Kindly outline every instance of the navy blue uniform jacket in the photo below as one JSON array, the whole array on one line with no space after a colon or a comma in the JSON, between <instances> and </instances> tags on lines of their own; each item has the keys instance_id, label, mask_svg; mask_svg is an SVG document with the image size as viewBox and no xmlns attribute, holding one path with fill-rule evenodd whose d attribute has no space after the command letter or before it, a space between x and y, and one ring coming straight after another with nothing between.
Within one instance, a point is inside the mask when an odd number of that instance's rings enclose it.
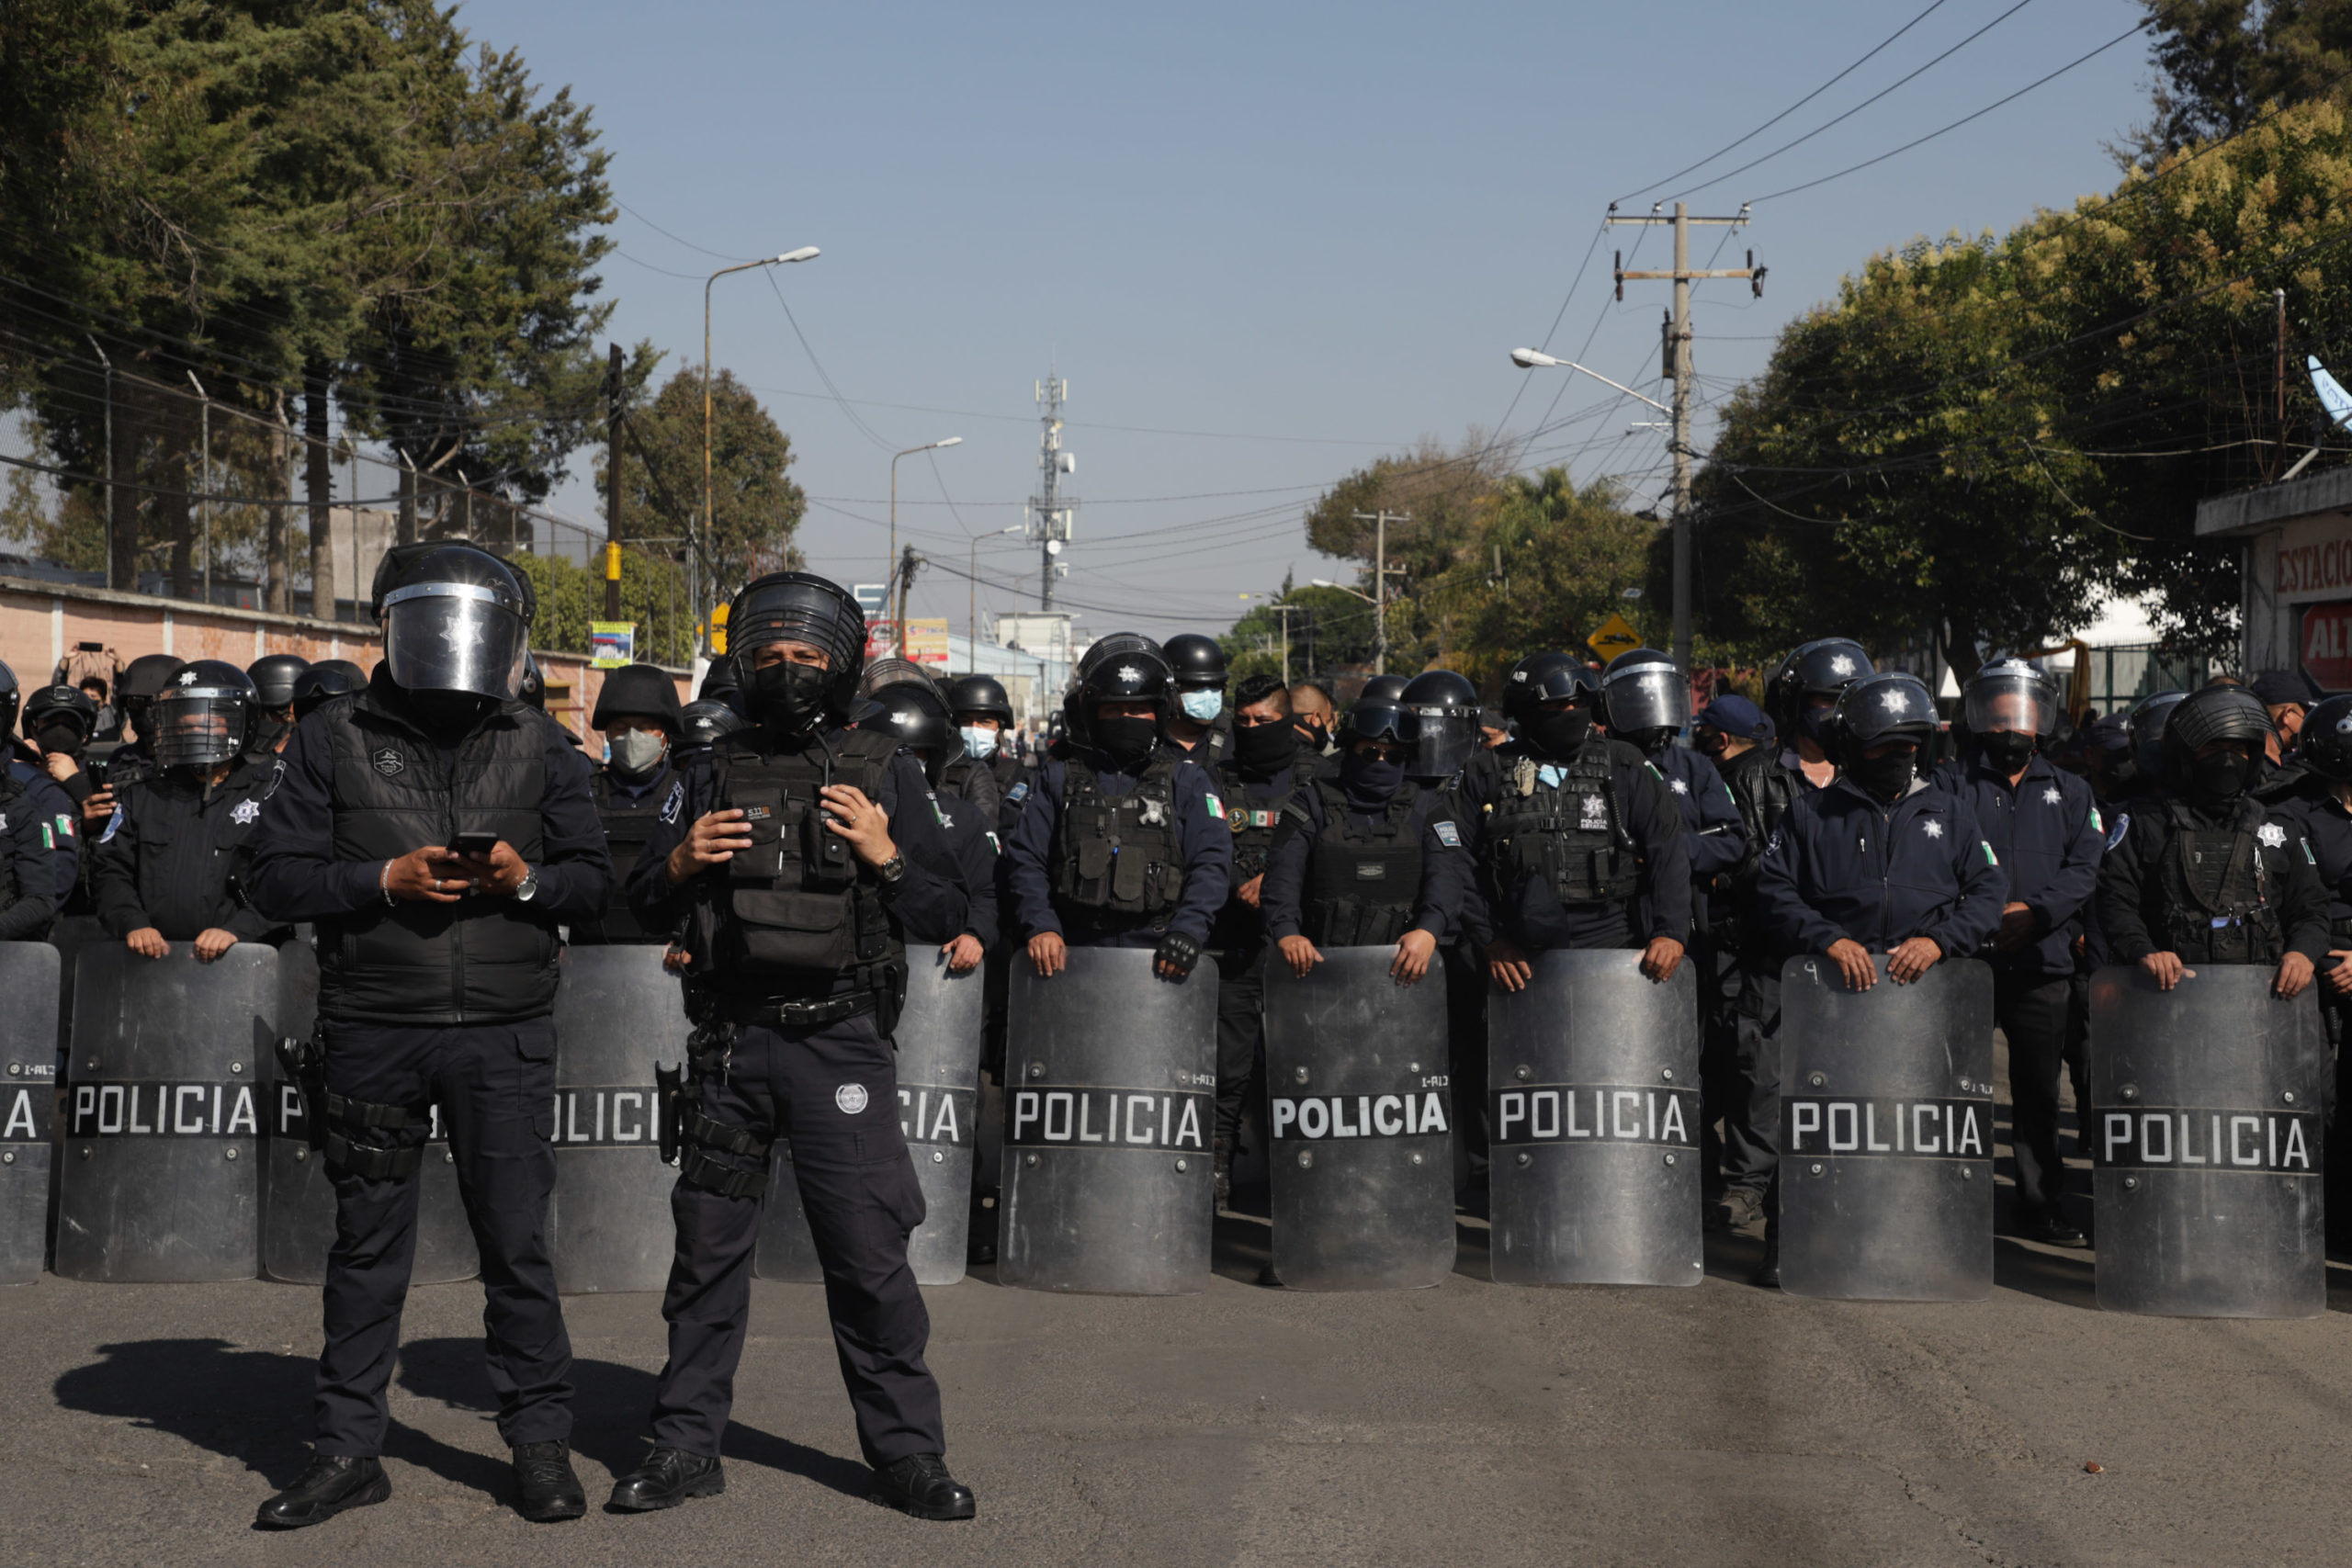
<instances>
[{"instance_id":1,"label":"navy blue uniform jacket","mask_svg":"<svg viewBox=\"0 0 2352 1568\"><path fill-rule=\"evenodd\" d=\"M2027 904L2033 919L2033 937L2015 950L1999 953L1989 947L1982 953L1996 969L2052 978L2073 975L2076 965L2072 944L2084 931L2104 845L2104 829L2087 780L2059 770L2037 752L2013 791L2007 778L1978 757L1939 764L1931 781L1967 803L2008 880L2006 901Z\"/></svg>"},{"instance_id":2,"label":"navy blue uniform jacket","mask_svg":"<svg viewBox=\"0 0 2352 1568\"><path fill-rule=\"evenodd\" d=\"M1758 873L1757 905L1781 956L1825 953L1838 941L1850 937L1873 953L1885 952L1916 936L1934 940L1947 959L1973 956L1996 930L2007 897L2007 881L1966 802L1922 779L1890 810L1842 778L1795 800L1768 845Z\"/></svg>"}]
</instances>

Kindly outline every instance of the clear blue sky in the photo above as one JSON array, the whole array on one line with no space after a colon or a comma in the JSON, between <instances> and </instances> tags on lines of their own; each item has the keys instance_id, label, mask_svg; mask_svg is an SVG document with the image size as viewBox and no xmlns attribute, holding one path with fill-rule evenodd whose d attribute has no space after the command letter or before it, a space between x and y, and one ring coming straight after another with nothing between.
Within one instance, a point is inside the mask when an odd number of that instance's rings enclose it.
<instances>
[{"instance_id":1,"label":"clear blue sky","mask_svg":"<svg viewBox=\"0 0 2352 1568\"><path fill-rule=\"evenodd\" d=\"M1664 488L1663 441L1625 428L1650 412L1589 380L1511 367L1508 349L1544 341L1611 198L1640 191L1629 212L1815 130L1997 17L2017 0L1948 0L1854 73L1731 155L1673 185L1644 189L1783 110L1928 7L1928 0L1778 3L1103 6L775 5L726 0L469 0L464 24L595 107L623 212L606 273L617 335L698 361L702 276L723 263L815 243L822 258L773 274L829 374L873 435L831 400L761 273L718 284L715 357L754 387L793 439L811 509L799 536L813 568L848 582L881 576L889 448L961 434L962 447L901 463L900 536L962 570L974 536L1016 524L1037 475L1033 384L1058 359L1082 505L1063 594L1092 631L1223 629L1247 592L1343 571L1305 548L1300 509L1357 464L1417 438L1584 417L1532 442L1526 461L1624 477L1644 502ZM2148 51L2136 37L1987 117L1867 171L1764 203L1718 265L1751 247L1771 271L1760 303L1737 283L1701 287L1694 355L1710 399L1762 366L1772 333L1871 252L1921 235L1997 229L2115 181L2104 144L2147 113ZM2129 0L2032 0L1973 44L1796 149L1690 197L1709 214L1859 163L1987 105L2125 31L2143 13ZM1656 394L1663 284L1629 284L1623 306L1610 300L1609 254L1635 236L1605 235L1550 344L1614 377ZM1035 550L1005 538L978 549L988 610L1035 604ZM941 572L918 580L913 612L966 619L966 584ZM593 520L584 461L556 508ZM1638 265L1666 263L1662 231L1643 243Z\"/></svg>"}]
</instances>

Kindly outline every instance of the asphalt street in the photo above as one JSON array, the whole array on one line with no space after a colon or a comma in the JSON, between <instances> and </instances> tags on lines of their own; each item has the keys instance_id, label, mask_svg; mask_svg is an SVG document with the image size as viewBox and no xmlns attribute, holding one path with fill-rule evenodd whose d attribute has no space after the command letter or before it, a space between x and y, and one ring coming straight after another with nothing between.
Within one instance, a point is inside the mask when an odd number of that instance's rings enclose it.
<instances>
[{"instance_id":1,"label":"asphalt street","mask_svg":"<svg viewBox=\"0 0 2352 1568\"><path fill-rule=\"evenodd\" d=\"M254 1505L300 1471L317 1292L288 1285L83 1286L51 1279L0 1293L6 1561L15 1563L641 1564L650 1562L1274 1564L2242 1564L2331 1561L2352 1526L2352 1269L2335 1268L2333 1311L2309 1323L2181 1321L2103 1314L2093 1302L2091 1257L2002 1239L1995 1299L1957 1306L1821 1304L1749 1287L1757 1237L1711 1236L1706 1280L1691 1290L1519 1289L1488 1281L1483 1224L1465 1219L1454 1276L1426 1292L1315 1296L1258 1284L1268 1233L1261 1219L1219 1220L1217 1275L1204 1293L1175 1300L1059 1297L999 1288L985 1274L929 1293L955 1471L979 1493L977 1523L922 1524L869 1505L817 1287L761 1284L727 1452L728 1494L655 1517L608 1517L594 1506L640 1451L639 1426L664 1346L653 1296L572 1297L580 1464L593 1509L581 1522L533 1527L512 1515L479 1351L481 1293L472 1283L416 1290L392 1399L392 1502L289 1536L253 1530Z\"/></svg>"}]
</instances>

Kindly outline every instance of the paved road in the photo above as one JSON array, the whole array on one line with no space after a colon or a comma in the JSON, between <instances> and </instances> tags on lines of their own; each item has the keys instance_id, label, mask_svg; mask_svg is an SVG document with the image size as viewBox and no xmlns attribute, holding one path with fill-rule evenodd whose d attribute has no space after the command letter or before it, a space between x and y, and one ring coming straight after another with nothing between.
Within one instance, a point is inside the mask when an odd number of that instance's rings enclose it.
<instances>
[{"instance_id":1,"label":"paved road","mask_svg":"<svg viewBox=\"0 0 2352 1568\"><path fill-rule=\"evenodd\" d=\"M1464 1220L1456 1274L1423 1293L1314 1296L1262 1287L1263 1221L1220 1219L1216 1278L1201 1296L1159 1300L1055 1297L999 1288L983 1277L930 1293L955 1470L980 1493L977 1524L921 1524L868 1505L818 1288L761 1284L728 1450L729 1493L664 1515L530 1527L503 1506L505 1456L488 1415L476 1285L418 1288L393 1397L392 1503L290 1536L252 1531L253 1506L300 1472L317 1294L290 1285L81 1286L51 1279L0 1293L2 1561L11 1564L166 1562L393 1564L814 1563L1046 1565L1611 1564L2258 1564L2340 1559L2352 1528L2352 1269L2333 1269L2334 1311L2306 1324L2175 1321L2101 1314L2092 1300L2090 1255L2001 1240L1994 1300L1951 1307L1808 1303L1746 1284L1761 1246L1754 1235L1710 1237L1707 1279L1694 1290L1513 1289L1488 1282L1484 1225ZM653 1296L571 1298L579 1392L576 1446L593 1499L641 1452L638 1431L664 1347Z\"/></svg>"}]
</instances>

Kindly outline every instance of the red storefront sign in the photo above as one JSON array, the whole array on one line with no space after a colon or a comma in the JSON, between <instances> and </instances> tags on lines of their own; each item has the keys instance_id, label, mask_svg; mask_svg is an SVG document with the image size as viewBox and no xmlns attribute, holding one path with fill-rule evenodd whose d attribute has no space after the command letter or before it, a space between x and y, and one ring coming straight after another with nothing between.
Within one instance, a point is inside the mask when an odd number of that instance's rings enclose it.
<instances>
[{"instance_id":1,"label":"red storefront sign","mask_svg":"<svg viewBox=\"0 0 2352 1568\"><path fill-rule=\"evenodd\" d=\"M2299 646L2301 667L2323 689L2332 692L2352 690L2352 601L2307 605L2302 609Z\"/></svg>"},{"instance_id":2,"label":"red storefront sign","mask_svg":"<svg viewBox=\"0 0 2352 1568\"><path fill-rule=\"evenodd\" d=\"M2281 594L2293 594L2352 587L2352 536L2315 544L2279 547L2277 552L2273 592Z\"/></svg>"}]
</instances>

